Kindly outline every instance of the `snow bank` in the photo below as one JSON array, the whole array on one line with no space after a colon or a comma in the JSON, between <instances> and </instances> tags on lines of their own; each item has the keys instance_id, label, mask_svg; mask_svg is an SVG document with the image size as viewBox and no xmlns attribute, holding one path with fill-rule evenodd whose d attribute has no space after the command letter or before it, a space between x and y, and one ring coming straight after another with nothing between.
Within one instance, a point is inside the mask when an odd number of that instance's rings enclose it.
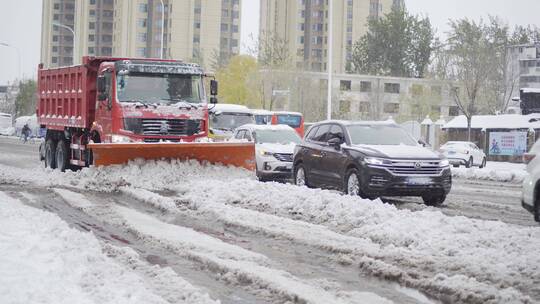
<instances>
[{"instance_id":1,"label":"snow bank","mask_svg":"<svg viewBox=\"0 0 540 304\"><path fill-rule=\"evenodd\" d=\"M114 261L103 253L99 241L90 233L83 233L70 227L55 215L25 206L20 202L0 193L0 217L2 221L0 228L0 284L0 303L168 303L168 301L149 289L142 278ZM206 296L199 296L186 282L179 287L186 287L187 291L183 297L175 297L177 303L216 303ZM117 254L126 257L126 252ZM130 257L135 258L132 251Z\"/></svg>"},{"instance_id":2,"label":"snow bank","mask_svg":"<svg viewBox=\"0 0 540 304\"><path fill-rule=\"evenodd\" d=\"M451 168L453 177L471 180L487 180L501 182L521 183L527 175L525 164L520 164L501 162L488 162L486 167L481 169L479 168Z\"/></svg>"}]
</instances>

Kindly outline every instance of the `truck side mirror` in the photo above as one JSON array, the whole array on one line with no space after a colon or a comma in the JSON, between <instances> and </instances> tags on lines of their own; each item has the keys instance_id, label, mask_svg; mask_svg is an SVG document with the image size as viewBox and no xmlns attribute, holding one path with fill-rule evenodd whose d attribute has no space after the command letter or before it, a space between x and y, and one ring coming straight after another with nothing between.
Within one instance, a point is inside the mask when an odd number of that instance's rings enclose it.
<instances>
[{"instance_id":1,"label":"truck side mirror","mask_svg":"<svg viewBox=\"0 0 540 304\"><path fill-rule=\"evenodd\" d=\"M213 97L214 96L218 95L218 82L215 80L210 80L210 93Z\"/></svg>"},{"instance_id":2,"label":"truck side mirror","mask_svg":"<svg viewBox=\"0 0 540 304\"><path fill-rule=\"evenodd\" d=\"M106 80L104 76L102 75L97 77L97 86L98 100L101 101L105 100L107 98L106 91Z\"/></svg>"}]
</instances>

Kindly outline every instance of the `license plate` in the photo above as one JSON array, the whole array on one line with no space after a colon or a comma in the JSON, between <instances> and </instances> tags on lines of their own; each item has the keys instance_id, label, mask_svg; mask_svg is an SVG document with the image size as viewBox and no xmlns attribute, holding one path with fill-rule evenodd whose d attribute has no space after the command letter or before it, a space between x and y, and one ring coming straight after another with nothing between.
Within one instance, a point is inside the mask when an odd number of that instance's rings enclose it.
<instances>
[{"instance_id":1,"label":"license plate","mask_svg":"<svg viewBox=\"0 0 540 304\"><path fill-rule=\"evenodd\" d=\"M417 177L419 178L408 178L407 180L407 184L412 185L427 185L432 183L432 182L431 178L421 177Z\"/></svg>"},{"instance_id":2,"label":"license plate","mask_svg":"<svg viewBox=\"0 0 540 304\"><path fill-rule=\"evenodd\" d=\"M285 165L286 169L292 169L292 165L294 165L292 163L288 163Z\"/></svg>"},{"instance_id":3,"label":"license plate","mask_svg":"<svg viewBox=\"0 0 540 304\"><path fill-rule=\"evenodd\" d=\"M454 151L448 151L448 154L451 155L456 154L456 152Z\"/></svg>"}]
</instances>

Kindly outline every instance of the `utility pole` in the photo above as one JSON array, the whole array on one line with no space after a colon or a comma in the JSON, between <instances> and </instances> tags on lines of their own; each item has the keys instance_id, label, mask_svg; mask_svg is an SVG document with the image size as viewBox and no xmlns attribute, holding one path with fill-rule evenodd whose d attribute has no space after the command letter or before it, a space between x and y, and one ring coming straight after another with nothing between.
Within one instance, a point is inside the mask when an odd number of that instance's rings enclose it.
<instances>
[{"instance_id":1,"label":"utility pole","mask_svg":"<svg viewBox=\"0 0 540 304\"><path fill-rule=\"evenodd\" d=\"M327 119L331 121L332 111L332 86L333 54L333 38L332 40L333 34L333 0L329 0L328 3L329 7L328 8L328 42L327 46L328 54L328 60L327 69L328 75L327 104Z\"/></svg>"}]
</instances>

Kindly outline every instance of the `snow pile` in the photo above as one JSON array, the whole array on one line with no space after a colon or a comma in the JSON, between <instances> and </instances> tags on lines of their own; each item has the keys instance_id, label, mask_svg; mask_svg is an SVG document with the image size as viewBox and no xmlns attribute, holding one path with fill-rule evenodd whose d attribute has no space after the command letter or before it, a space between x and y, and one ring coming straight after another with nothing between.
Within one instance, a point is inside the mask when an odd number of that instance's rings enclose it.
<instances>
[{"instance_id":1,"label":"snow pile","mask_svg":"<svg viewBox=\"0 0 540 304\"><path fill-rule=\"evenodd\" d=\"M130 271L130 269L115 262L104 254L98 241L91 233L83 233L70 227L55 215L25 206L20 202L0 193L0 217L2 221L0 228L0 278L0 303L169 303L165 299L148 288L144 279ZM184 297L176 297L176 303L195 303L216 303L204 295L197 295L192 287L186 286L187 282L183 285L178 285L188 289Z\"/></svg>"},{"instance_id":2,"label":"snow pile","mask_svg":"<svg viewBox=\"0 0 540 304\"><path fill-rule=\"evenodd\" d=\"M451 168L453 177L473 180L487 180L501 182L521 183L527 175L525 164L521 164L501 162L488 162L486 167L481 169L479 168L466 168L462 167L458 168Z\"/></svg>"}]
</instances>

